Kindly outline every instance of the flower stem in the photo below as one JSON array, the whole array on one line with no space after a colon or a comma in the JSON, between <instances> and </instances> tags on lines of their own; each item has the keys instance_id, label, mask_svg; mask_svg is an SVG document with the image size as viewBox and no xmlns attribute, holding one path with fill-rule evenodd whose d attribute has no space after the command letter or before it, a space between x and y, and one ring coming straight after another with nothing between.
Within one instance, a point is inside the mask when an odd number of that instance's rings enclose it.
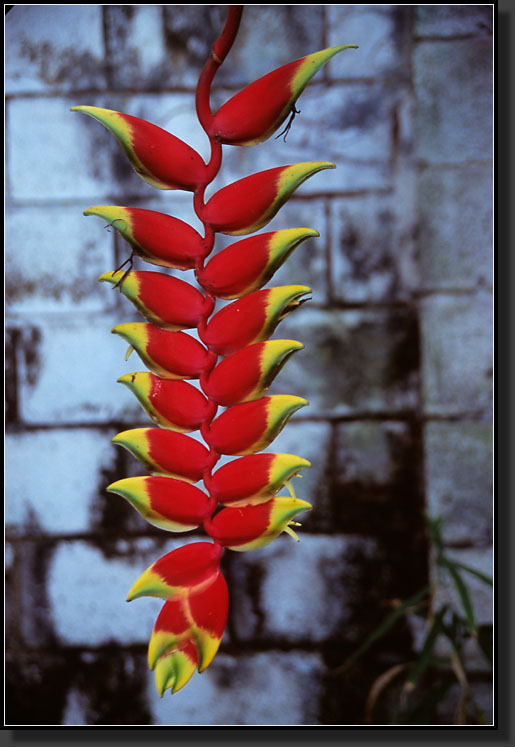
<instances>
[{"instance_id":1,"label":"flower stem","mask_svg":"<svg viewBox=\"0 0 515 747\"><path fill-rule=\"evenodd\" d=\"M233 45L240 23L244 6L230 5L225 25L219 37L214 44L210 55L201 72L196 91L196 109L198 118L207 135L211 134L211 126L213 117L210 102L211 84L216 73Z\"/></svg>"},{"instance_id":2,"label":"flower stem","mask_svg":"<svg viewBox=\"0 0 515 747\"><path fill-rule=\"evenodd\" d=\"M222 161L222 144L212 133L211 126L213 117L210 104L210 94L213 78L232 46L238 30L244 6L230 6L225 26L214 45L201 73L196 90L196 102L197 116L210 141L211 154L207 169L207 179L205 184L194 192L193 204L195 213L204 226L206 255L210 253L214 246L215 233L212 227L202 219L205 205L204 198L206 186L214 180L220 169ZM204 528L209 525L210 518L216 509L218 502L210 493L209 486L211 482L212 470L220 456L209 444L209 427L216 414L217 406L211 401L210 415L201 427L201 434L210 449L209 460L203 475L204 484L209 494L209 515L204 523ZM215 297L204 290L207 301L204 314L198 325L200 337L215 306ZM209 374L216 364L218 358L207 346L211 357L210 368L204 373L199 382L202 391L209 377ZM203 260L196 268L196 272L203 269Z\"/></svg>"}]
</instances>

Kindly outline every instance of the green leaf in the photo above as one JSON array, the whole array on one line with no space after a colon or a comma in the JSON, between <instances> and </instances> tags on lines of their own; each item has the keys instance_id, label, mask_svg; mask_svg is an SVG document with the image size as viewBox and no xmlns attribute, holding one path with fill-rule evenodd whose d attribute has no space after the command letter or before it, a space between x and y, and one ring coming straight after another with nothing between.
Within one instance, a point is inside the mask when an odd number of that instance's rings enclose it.
<instances>
[{"instance_id":1,"label":"green leaf","mask_svg":"<svg viewBox=\"0 0 515 747\"><path fill-rule=\"evenodd\" d=\"M455 567L467 572L475 576L489 586L493 586L493 579L489 576L467 565L452 559L446 558L445 557L445 561L455 566Z\"/></svg>"},{"instance_id":2,"label":"green leaf","mask_svg":"<svg viewBox=\"0 0 515 747\"><path fill-rule=\"evenodd\" d=\"M421 651L415 663L409 673L406 682L407 686L412 687L416 684L430 662L434 646L438 636L443 628L443 619L448 609L448 605L444 605L439 611L433 621L427 634Z\"/></svg>"},{"instance_id":3,"label":"green leaf","mask_svg":"<svg viewBox=\"0 0 515 747\"><path fill-rule=\"evenodd\" d=\"M351 654L341 667L337 667L339 671L353 663L370 648L371 645L386 634L401 617L409 612L411 608L419 603L429 593L430 587L426 586L407 600L403 602L390 613L383 621L368 637L360 647Z\"/></svg>"},{"instance_id":4,"label":"green leaf","mask_svg":"<svg viewBox=\"0 0 515 747\"><path fill-rule=\"evenodd\" d=\"M433 518L426 514L426 521L430 540L435 546L439 554L443 551L443 543L441 535L441 528L443 521L442 517Z\"/></svg>"},{"instance_id":5,"label":"green leaf","mask_svg":"<svg viewBox=\"0 0 515 747\"><path fill-rule=\"evenodd\" d=\"M469 591L454 563L445 558L442 558L442 566L445 567L451 577L461 602L462 607L470 632L476 635L477 631L477 626L473 607Z\"/></svg>"}]
</instances>

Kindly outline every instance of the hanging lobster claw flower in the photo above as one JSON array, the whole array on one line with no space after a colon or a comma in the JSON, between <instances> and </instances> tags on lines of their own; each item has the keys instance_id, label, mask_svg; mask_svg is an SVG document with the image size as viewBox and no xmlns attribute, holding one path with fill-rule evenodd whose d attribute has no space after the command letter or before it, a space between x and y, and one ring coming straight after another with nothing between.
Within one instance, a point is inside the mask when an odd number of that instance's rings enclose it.
<instances>
[{"instance_id":1,"label":"hanging lobster claw flower","mask_svg":"<svg viewBox=\"0 0 515 747\"><path fill-rule=\"evenodd\" d=\"M274 340L253 344L236 351L217 364L203 384L203 390L210 400L221 406L229 406L258 398L262 396L291 355L304 347L302 343L291 340Z\"/></svg>"},{"instance_id":2,"label":"hanging lobster claw flower","mask_svg":"<svg viewBox=\"0 0 515 747\"><path fill-rule=\"evenodd\" d=\"M244 456L227 463L218 469L212 476L205 479L205 484L211 496L221 503L228 505L248 505L267 501L273 496L291 479L301 470L312 466L309 461L296 455L277 453L264 453Z\"/></svg>"},{"instance_id":3,"label":"hanging lobster claw flower","mask_svg":"<svg viewBox=\"0 0 515 747\"><path fill-rule=\"evenodd\" d=\"M197 669L199 659L197 649L195 645L192 641L186 641L181 647L164 655L158 661L155 667L155 676L156 688L160 696L162 697L166 689L171 688L171 692L175 693L187 684Z\"/></svg>"},{"instance_id":4,"label":"hanging lobster claw flower","mask_svg":"<svg viewBox=\"0 0 515 747\"><path fill-rule=\"evenodd\" d=\"M147 367L158 376L169 379L196 379L209 368L211 358L206 348L193 337L183 332L172 332L161 329L152 324L143 322L123 323L112 328L112 333L117 334L128 342L136 351Z\"/></svg>"},{"instance_id":5,"label":"hanging lobster claw flower","mask_svg":"<svg viewBox=\"0 0 515 747\"><path fill-rule=\"evenodd\" d=\"M257 549L266 545L273 541L284 530L298 540L290 526L297 524L291 520L299 513L312 508L309 503L291 496L276 496L267 502L238 508L234 507L224 508L213 517L205 522L205 529L215 541L232 550L243 551Z\"/></svg>"},{"instance_id":6,"label":"hanging lobster claw flower","mask_svg":"<svg viewBox=\"0 0 515 747\"><path fill-rule=\"evenodd\" d=\"M270 336L283 318L307 299L301 299L312 291L309 287L300 285L291 285L255 291L227 305L214 314L206 325L199 325L199 336L215 355L226 356L253 343L265 340Z\"/></svg>"},{"instance_id":7,"label":"hanging lobster claw flower","mask_svg":"<svg viewBox=\"0 0 515 747\"><path fill-rule=\"evenodd\" d=\"M213 659L219 647L226 625L228 610L228 588L223 574L219 573L214 582L200 593L181 599L166 602L157 619L149 642L148 653L149 669L153 669L164 654L181 646L188 640L194 641L199 655L198 667L200 672L206 669Z\"/></svg>"},{"instance_id":8,"label":"hanging lobster claw flower","mask_svg":"<svg viewBox=\"0 0 515 747\"><path fill-rule=\"evenodd\" d=\"M273 71L252 83L227 101L216 113L209 133L225 144L248 146L259 144L269 138L283 123L288 116L294 112L294 104L308 83L321 67L336 54L346 48L358 48L354 45L343 45L323 50L309 55L283 66Z\"/></svg>"},{"instance_id":9,"label":"hanging lobster claw flower","mask_svg":"<svg viewBox=\"0 0 515 747\"><path fill-rule=\"evenodd\" d=\"M200 155L187 144L165 130L140 118L103 108L82 105L73 107L71 111L78 111L90 116L99 122L112 133L124 150L134 170L145 182L159 189L168 190L180 189L193 192L197 187L207 184L208 177L206 166Z\"/></svg>"},{"instance_id":10,"label":"hanging lobster claw flower","mask_svg":"<svg viewBox=\"0 0 515 747\"><path fill-rule=\"evenodd\" d=\"M197 388L185 381L164 379L147 372L135 372L120 377L117 381L128 387L135 395L145 411L154 422L159 426L184 433L191 432L200 428L206 419L211 416L213 406Z\"/></svg>"},{"instance_id":11,"label":"hanging lobster claw flower","mask_svg":"<svg viewBox=\"0 0 515 747\"><path fill-rule=\"evenodd\" d=\"M336 167L332 162L308 162L274 168L254 174L227 185L214 194L200 212L200 219L215 231L231 235L242 235L255 232L267 224L300 185L308 178L321 170Z\"/></svg>"},{"instance_id":12,"label":"hanging lobster claw flower","mask_svg":"<svg viewBox=\"0 0 515 747\"><path fill-rule=\"evenodd\" d=\"M143 596L159 597L168 601L174 599L184 598L202 591L212 584L216 579L219 573L219 564L223 548L218 543L196 542L178 548L166 554L145 570L132 586L127 597L127 602Z\"/></svg>"},{"instance_id":13,"label":"hanging lobster claw flower","mask_svg":"<svg viewBox=\"0 0 515 747\"><path fill-rule=\"evenodd\" d=\"M137 458L150 472L179 478L194 483L200 480L209 463L209 452L203 444L193 438L177 432L161 428L137 428L124 431L113 437L112 442L124 447Z\"/></svg>"},{"instance_id":14,"label":"hanging lobster claw flower","mask_svg":"<svg viewBox=\"0 0 515 747\"><path fill-rule=\"evenodd\" d=\"M97 279L118 287L123 294L131 301L138 310L150 323L169 331L176 331L187 329L196 328L202 318L206 308L206 298L192 285L178 278L163 273L144 271L131 271L125 272L120 270L103 274Z\"/></svg>"},{"instance_id":15,"label":"hanging lobster claw flower","mask_svg":"<svg viewBox=\"0 0 515 747\"><path fill-rule=\"evenodd\" d=\"M166 531L177 532L188 531L199 527L211 508L209 497L198 488L184 481L164 476L139 476L118 480L107 487L108 491L122 496L151 524Z\"/></svg>"},{"instance_id":16,"label":"hanging lobster claw flower","mask_svg":"<svg viewBox=\"0 0 515 747\"><path fill-rule=\"evenodd\" d=\"M216 297L231 300L242 296L261 287L266 284L295 248L308 238L319 236L318 232L309 228L294 228L260 234L240 240L218 253L209 261L204 269L197 271L197 278L204 289Z\"/></svg>"},{"instance_id":17,"label":"hanging lobster claw flower","mask_svg":"<svg viewBox=\"0 0 515 747\"><path fill-rule=\"evenodd\" d=\"M101 218L115 228L141 258L154 265L183 270L191 269L200 264L209 251L203 237L189 224L177 218L156 211L140 208L131 208L119 206L94 206L83 211L85 216L93 215Z\"/></svg>"},{"instance_id":18,"label":"hanging lobster claw flower","mask_svg":"<svg viewBox=\"0 0 515 747\"><path fill-rule=\"evenodd\" d=\"M208 442L219 454L230 455L243 455L261 451L269 445L282 429L292 414L308 403L304 398L291 395L272 395L257 400L236 405L227 409L211 424L206 435Z\"/></svg>"}]
</instances>

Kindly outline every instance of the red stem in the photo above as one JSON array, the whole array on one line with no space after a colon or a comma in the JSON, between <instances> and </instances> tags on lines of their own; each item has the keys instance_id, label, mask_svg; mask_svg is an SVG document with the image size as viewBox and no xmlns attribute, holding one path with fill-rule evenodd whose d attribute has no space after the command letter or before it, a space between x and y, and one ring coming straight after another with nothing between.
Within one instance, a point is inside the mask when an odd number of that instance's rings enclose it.
<instances>
[{"instance_id":1,"label":"red stem","mask_svg":"<svg viewBox=\"0 0 515 747\"><path fill-rule=\"evenodd\" d=\"M212 135L211 126L213 117L210 104L211 84L216 73L232 46L238 30L244 6L230 6L226 23L222 32L213 46L212 51L201 72L196 91L196 108L198 118L210 141L211 154L207 169L207 183L195 190L193 202L195 213L204 225L206 256L213 250L215 236L212 227L203 220L205 187L214 180L221 166L222 158L222 144ZM204 527L209 535L208 527L211 517L219 503L211 494L210 489L212 470L220 456L209 444L209 431L211 423L216 414L217 406L211 401L211 413L201 427L201 434L210 449L209 462L206 466L203 477L204 484L209 494L209 506L208 515L204 522ZM215 298L206 292L206 302L204 314L198 325L199 336L202 340L202 333L215 306ZM204 373L200 379L200 386L203 391L211 371L217 361L217 357L207 346L211 357L209 370ZM202 269L205 263L201 262L196 270Z\"/></svg>"},{"instance_id":2,"label":"red stem","mask_svg":"<svg viewBox=\"0 0 515 747\"><path fill-rule=\"evenodd\" d=\"M230 5L227 20L220 36L213 46L213 53L219 61L218 64L221 65L225 59L231 48L238 31L244 7L243 5Z\"/></svg>"},{"instance_id":3,"label":"red stem","mask_svg":"<svg viewBox=\"0 0 515 747\"><path fill-rule=\"evenodd\" d=\"M211 134L211 125L213 117L210 104L210 96L211 86L214 76L225 59L232 46L239 28L244 6L236 6L230 5L225 25L219 37L214 44L210 55L203 68L198 81L196 92L196 108L198 118L207 135Z\"/></svg>"}]
</instances>

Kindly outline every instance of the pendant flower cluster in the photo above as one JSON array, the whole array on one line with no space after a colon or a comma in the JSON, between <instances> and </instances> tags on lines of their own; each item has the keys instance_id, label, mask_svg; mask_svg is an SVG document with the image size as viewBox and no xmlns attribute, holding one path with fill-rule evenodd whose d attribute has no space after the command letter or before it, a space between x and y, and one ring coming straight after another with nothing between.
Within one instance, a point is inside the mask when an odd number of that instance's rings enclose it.
<instances>
[{"instance_id":1,"label":"pendant flower cluster","mask_svg":"<svg viewBox=\"0 0 515 747\"><path fill-rule=\"evenodd\" d=\"M304 181L323 169L334 168L331 162L308 162L272 168L229 184L204 201L204 192L220 170L223 145L250 146L265 141L296 113L295 102L314 74L335 54L352 45L335 47L306 56L272 72L240 91L213 114L209 105L212 79L231 48L239 26L243 6L230 6L226 24L200 75L196 96L196 114L211 143L211 156L207 165L194 149L161 128L130 115L91 106L77 106L72 109L93 117L115 136L136 171L147 183L159 189L192 191L195 211L204 227L204 235L177 218L156 211L120 206L95 206L83 213L99 217L115 227L132 248L130 269L104 273L99 279L118 289L136 308L145 321L119 324L112 331L126 341L148 370L123 375L117 380L129 388L156 427L128 429L114 437L113 442L124 447L142 463L149 475L118 480L107 488L126 499L150 524L172 533L203 529L210 540L189 543L161 557L134 582L127 600L149 595L165 600L149 641L148 660L161 696L168 687L174 693L210 664L220 645L228 613L228 587L219 566L224 549L247 551L267 545L283 531L295 537L296 515L312 507L295 496L289 481L310 463L301 457L283 453L264 453L291 416L308 402L292 394L267 395L268 387L291 355L304 347L295 340L269 339L282 319L305 301L311 289L298 285L263 288L293 250L305 240L320 235L314 229L301 227L262 233L236 241L207 261L214 247L216 233L245 237L263 228ZM132 270L133 254L158 267L195 271L198 287L163 272ZM213 472L221 455L233 458ZM204 442L187 435L199 430ZM228 302L215 312L217 298ZM286 486L288 495L277 495ZM196 337L184 330L197 330Z\"/></svg>"}]
</instances>

